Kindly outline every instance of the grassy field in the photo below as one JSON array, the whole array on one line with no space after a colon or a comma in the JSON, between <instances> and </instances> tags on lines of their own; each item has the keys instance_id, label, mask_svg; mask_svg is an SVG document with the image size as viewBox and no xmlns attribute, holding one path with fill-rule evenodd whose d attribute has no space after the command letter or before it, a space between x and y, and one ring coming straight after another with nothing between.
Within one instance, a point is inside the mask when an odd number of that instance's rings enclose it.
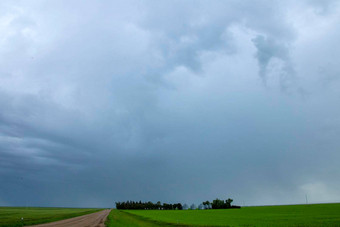
<instances>
[{"instance_id":1,"label":"grassy field","mask_svg":"<svg viewBox=\"0 0 340 227\"><path fill-rule=\"evenodd\" d=\"M136 226L141 227L150 227L169 226L174 226L173 224L163 223L165 222L152 221L146 218L145 218L128 213L124 211L113 209L110 213L106 222L105 223L107 227L132 227Z\"/></svg>"},{"instance_id":2,"label":"grassy field","mask_svg":"<svg viewBox=\"0 0 340 227\"><path fill-rule=\"evenodd\" d=\"M0 207L0 227L12 227L30 225L51 222L74 217L91 213L101 210L102 209L91 209L69 208L42 208L20 207ZM23 218L23 220L20 219Z\"/></svg>"},{"instance_id":3,"label":"grassy field","mask_svg":"<svg viewBox=\"0 0 340 227\"><path fill-rule=\"evenodd\" d=\"M340 226L340 203L335 204L324 204L302 205L272 206L244 207L240 209L220 210L185 210L181 211L171 210L167 211L159 210L132 210L126 211L112 210L107 223L108 226L164 226L165 224L169 226L179 225L198 226Z\"/></svg>"}]
</instances>

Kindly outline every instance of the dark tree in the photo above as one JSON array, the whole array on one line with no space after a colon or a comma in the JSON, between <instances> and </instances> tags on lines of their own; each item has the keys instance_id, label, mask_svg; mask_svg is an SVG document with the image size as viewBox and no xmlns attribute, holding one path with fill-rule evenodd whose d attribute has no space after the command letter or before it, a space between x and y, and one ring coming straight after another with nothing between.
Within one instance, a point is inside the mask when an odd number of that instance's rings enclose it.
<instances>
[{"instance_id":1,"label":"dark tree","mask_svg":"<svg viewBox=\"0 0 340 227\"><path fill-rule=\"evenodd\" d=\"M231 206L232 201L233 203L233 199L228 198L226 201L226 205L229 209Z\"/></svg>"},{"instance_id":2,"label":"dark tree","mask_svg":"<svg viewBox=\"0 0 340 227\"><path fill-rule=\"evenodd\" d=\"M203 205L206 207L211 207L213 209L223 209L236 208L240 208L240 206L235 206L230 204L234 201L232 199L228 198L228 199L224 201L225 200L221 200L217 198L218 199L213 200L213 201L211 204L209 201L203 202Z\"/></svg>"},{"instance_id":3,"label":"dark tree","mask_svg":"<svg viewBox=\"0 0 340 227\"><path fill-rule=\"evenodd\" d=\"M166 203L162 204L159 201L155 204L150 201L148 202L144 202L140 201L138 202L132 201L129 201L125 202L116 202L116 208L119 209L125 209L142 210L140 209L149 210L161 209L166 210L172 210L176 209L178 210L182 210L183 208L181 203L172 204L168 204Z\"/></svg>"}]
</instances>

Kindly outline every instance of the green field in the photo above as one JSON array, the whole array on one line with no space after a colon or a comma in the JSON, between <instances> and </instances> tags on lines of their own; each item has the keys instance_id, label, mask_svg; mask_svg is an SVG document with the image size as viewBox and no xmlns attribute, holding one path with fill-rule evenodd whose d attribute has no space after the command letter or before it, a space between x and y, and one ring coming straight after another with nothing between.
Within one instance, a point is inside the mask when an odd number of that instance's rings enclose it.
<instances>
[{"instance_id":1,"label":"green field","mask_svg":"<svg viewBox=\"0 0 340 227\"><path fill-rule=\"evenodd\" d=\"M106 222L106 226L111 227L131 227L135 226L142 227L149 227L170 226L174 227L173 226L172 224L168 224L163 222L153 221L151 221L145 218L131 214L127 213L127 212L115 209L113 209L110 213Z\"/></svg>"},{"instance_id":2,"label":"green field","mask_svg":"<svg viewBox=\"0 0 340 227\"><path fill-rule=\"evenodd\" d=\"M127 210L123 211L119 210L112 210L107 221L107 226L160 226L169 225L208 226L340 226L340 203L334 204L324 204L302 205L268 206L248 207L244 207L240 209L218 210Z\"/></svg>"},{"instance_id":3,"label":"green field","mask_svg":"<svg viewBox=\"0 0 340 227\"><path fill-rule=\"evenodd\" d=\"M0 207L0 227L12 227L30 225L51 222L74 217L91 213L98 211L103 209L93 209L71 208L45 208L17 207ZM23 218L23 221L20 219Z\"/></svg>"}]
</instances>

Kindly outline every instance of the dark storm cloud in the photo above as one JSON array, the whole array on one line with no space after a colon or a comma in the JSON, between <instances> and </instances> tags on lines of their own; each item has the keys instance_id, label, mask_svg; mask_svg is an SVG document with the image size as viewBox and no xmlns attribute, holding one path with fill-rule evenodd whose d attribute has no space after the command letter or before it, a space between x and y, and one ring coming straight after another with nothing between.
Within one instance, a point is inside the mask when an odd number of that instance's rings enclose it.
<instances>
[{"instance_id":1,"label":"dark storm cloud","mask_svg":"<svg viewBox=\"0 0 340 227\"><path fill-rule=\"evenodd\" d=\"M334 1L302 1L298 3L291 1L238 1L216 2L194 1L162 2L104 1L81 4L76 1L56 1L47 3L39 1L20 2L2 1L0 9L0 130L0 205L75 206L112 206L114 201L127 199L193 203L209 199L231 197L240 205L290 203L302 203L307 193L311 202L330 202L339 200L339 168L337 164L340 127L339 90L340 82L338 78L340 50L337 46L339 34L339 5Z\"/></svg>"}]
</instances>

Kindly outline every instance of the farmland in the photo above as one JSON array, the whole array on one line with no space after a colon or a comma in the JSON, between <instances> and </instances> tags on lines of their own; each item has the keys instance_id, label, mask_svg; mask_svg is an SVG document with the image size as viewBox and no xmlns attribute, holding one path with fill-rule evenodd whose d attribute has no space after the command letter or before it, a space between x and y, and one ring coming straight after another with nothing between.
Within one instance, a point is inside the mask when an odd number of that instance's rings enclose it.
<instances>
[{"instance_id":1,"label":"farmland","mask_svg":"<svg viewBox=\"0 0 340 227\"><path fill-rule=\"evenodd\" d=\"M134 215L127 212L115 209L111 211L105 224L109 227L120 227L131 226L148 227L169 226L174 226L173 224L163 223L165 222L152 221L143 217Z\"/></svg>"},{"instance_id":2,"label":"farmland","mask_svg":"<svg viewBox=\"0 0 340 227\"><path fill-rule=\"evenodd\" d=\"M20 226L37 224L57 221L78 216L93 213L102 209L95 209L73 208L46 208L40 207L42 208L32 207L0 207L0 227L13 227ZM23 220L20 219L23 218Z\"/></svg>"},{"instance_id":3,"label":"farmland","mask_svg":"<svg viewBox=\"0 0 340 227\"><path fill-rule=\"evenodd\" d=\"M128 225L137 226L184 225L193 226L340 226L340 202L333 204L294 205L272 206L244 207L240 209L218 210L126 210L122 211L118 210L113 210L109 216L108 226L126 226Z\"/></svg>"},{"instance_id":4,"label":"farmland","mask_svg":"<svg viewBox=\"0 0 340 227\"><path fill-rule=\"evenodd\" d=\"M114 226L148 226L152 227L161 226L340 226L340 203L333 204L294 205L270 206L244 207L240 209L221 209L199 210L121 210L113 209L110 214L105 224L109 227ZM92 213L101 210L99 209L58 208L38 208L0 207L0 227L9 226L20 226L51 222ZM23 221L20 220L23 216Z\"/></svg>"}]
</instances>

